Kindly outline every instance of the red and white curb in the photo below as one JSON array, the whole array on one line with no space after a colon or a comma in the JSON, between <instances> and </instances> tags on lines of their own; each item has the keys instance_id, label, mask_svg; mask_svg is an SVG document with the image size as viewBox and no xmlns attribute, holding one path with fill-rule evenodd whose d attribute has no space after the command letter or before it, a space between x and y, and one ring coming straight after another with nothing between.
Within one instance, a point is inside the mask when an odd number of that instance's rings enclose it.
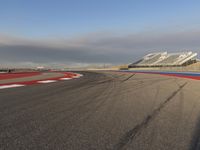
<instances>
[{"instance_id":1,"label":"red and white curb","mask_svg":"<svg viewBox=\"0 0 200 150\"><path fill-rule=\"evenodd\" d=\"M22 87L35 84L43 84L54 83L54 82L67 80L76 79L82 77L83 75L81 74L69 72L65 73L62 73L65 75L62 77L57 77L49 79L44 80L40 80L28 81L18 82L6 84L0 84L0 90L3 89L11 88Z\"/></svg>"}]
</instances>

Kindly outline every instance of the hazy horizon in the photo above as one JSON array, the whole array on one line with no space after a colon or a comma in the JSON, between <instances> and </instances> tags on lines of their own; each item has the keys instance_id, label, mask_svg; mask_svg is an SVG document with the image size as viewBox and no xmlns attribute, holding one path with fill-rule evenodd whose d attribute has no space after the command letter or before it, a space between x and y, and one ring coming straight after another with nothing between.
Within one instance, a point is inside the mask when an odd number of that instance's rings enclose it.
<instances>
[{"instance_id":1,"label":"hazy horizon","mask_svg":"<svg viewBox=\"0 0 200 150\"><path fill-rule=\"evenodd\" d=\"M1 2L0 9L0 19L2 20L0 26L0 62L1 66L36 66L40 65L53 66L82 66L107 64L114 65L130 63L137 60L144 55L153 52L159 52L166 51L170 52L191 51L199 53L200 41L200 18L199 1L169 1L161 2L158 0L149 1L145 0L137 0L133 1L129 0L123 1L106 0L96 1L89 0L83 1L78 0L42 1L37 0L31 1L20 0L8 1Z\"/></svg>"}]
</instances>

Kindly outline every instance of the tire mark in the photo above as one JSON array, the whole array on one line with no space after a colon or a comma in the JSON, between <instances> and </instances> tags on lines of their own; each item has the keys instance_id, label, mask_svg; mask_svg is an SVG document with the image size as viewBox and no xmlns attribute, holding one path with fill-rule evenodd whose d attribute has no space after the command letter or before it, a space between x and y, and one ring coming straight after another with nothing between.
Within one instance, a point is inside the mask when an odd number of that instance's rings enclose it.
<instances>
[{"instance_id":1,"label":"tire mark","mask_svg":"<svg viewBox=\"0 0 200 150\"><path fill-rule=\"evenodd\" d=\"M198 121L195 128L192 139L191 140L189 150L199 150L200 148L200 118L198 118Z\"/></svg>"},{"instance_id":2,"label":"tire mark","mask_svg":"<svg viewBox=\"0 0 200 150\"><path fill-rule=\"evenodd\" d=\"M125 75L121 75L121 76L116 77L110 76L112 77L107 77L108 79L99 80L98 82L95 82L86 88L92 88L102 84L111 83L117 81L121 82L121 80L119 78Z\"/></svg>"},{"instance_id":3,"label":"tire mark","mask_svg":"<svg viewBox=\"0 0 200 150\"><path fill-rule=\"evenodd\" d=\"M58 123L59 121L59 124L64 120L69 119L69 116L72 116L74 112L71 111L74 110L83 110L84 112L85 113L90 111L91 110L87 110L86 106L89 104L91 105L95 104L95 101L93 101L94 98L98 98L98 97L103 95L107 93L110 93L105 89L107 88L103 88L98 91L100 92L94 93L94 95L89 95L88 100L88 101L81 103L78 104L73 107L70 107L60 111L54 112L42 117L43 118L49 118L50 115L53 122L49 126L49 127L39 131L41 132L37 134L41 134L45 135L45 131L47 133L46 131L51 130L49 129L58 126L57 122ZM22 133L18 136L17 136L10 138L14 141L21 137L24 137L30 133L30 131L25 131L27 132ZM101 104L102 106L105 101L103 101L101 102L95 106L93 106L93 109L98 108L99 108ZM20 122L16 122L15 126L19 126L21 121L23 120L19 120ZM1 127L5 129L11 127L9 126L12 125L14 124L11 124L10 125L5 127ZM34 120L28 120L28 123L31 124L31 122L34 122ZM70 115L65 115L64 116L65 112L72 112L68 114ZM36 133L38 131L32 131L31 133L35 132ZM27 119L23 121L23 122L27 122ZM58 116L59 114L59 118ZM85 119L87 119L86 117Z\"/></svg>"},{"instance_id":4,"label":"tire mark","mask_svg":"<svg viewBox=\"0 0 200 150\"><path fill-rule=\"evenodd\" d=\"M121 81L124 82L128 80L137 74L133 74L127 78Z\"/></svg>"},{"instance_id":5,"label":"tire mark","mask_svg":"<svg viewBox=\"0 0 200 150\"><path fill-rule=\"evenodd\" d=\"M157 84L161 82L163 82L171 80L172 79L163 79L161 80L157 80L147 81L140 83L142 82L135 82L135 85L127 88L124 90L127 91L131 89L131 91L135 90L133 91L143 88ZM132 79L131 81L128 82L131 83Z\"/></svg>"},{"instance_id":6,"label":"tire mark","mask_svg":"<svg viewBox=\"0 0 200 150\"><path fill-rule=\"evenodd\" d=\"M182 85L175 91L162 103L161 103L159 107L157 108L149 115L139 124L137 125L132 129L125 133L123 137L120 139L119 143L118 143L114 146L114 150L120 150L124 148L130 141L134 140L135 137L141 133L142 129L144 129L160 112L170 101L170 100L178 94L183 88L184 87L186 86L187 82L186 82Z\"/></svg>"}]
</instances>

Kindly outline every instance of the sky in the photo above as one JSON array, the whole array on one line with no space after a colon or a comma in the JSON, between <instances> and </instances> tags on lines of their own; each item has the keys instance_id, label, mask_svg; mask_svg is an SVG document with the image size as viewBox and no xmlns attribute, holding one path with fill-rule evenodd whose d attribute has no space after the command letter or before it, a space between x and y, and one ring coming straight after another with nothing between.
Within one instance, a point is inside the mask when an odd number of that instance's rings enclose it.
<instances>
[{"instance_id":1,"label":"sky","mask_svg":"<svg viewBox=\"0 0 200 150\"><path fill-rule=\"evenodd\" d=\"M120 0L0 0L0 66L36 66L40 65L53 66L80 66L108 64L125 64L135 61L144 55L153 52L159 52L163 51L174 52L187 51L191 50L198 53L200 52L200 0Z\"/></svg>"}]
</instances>

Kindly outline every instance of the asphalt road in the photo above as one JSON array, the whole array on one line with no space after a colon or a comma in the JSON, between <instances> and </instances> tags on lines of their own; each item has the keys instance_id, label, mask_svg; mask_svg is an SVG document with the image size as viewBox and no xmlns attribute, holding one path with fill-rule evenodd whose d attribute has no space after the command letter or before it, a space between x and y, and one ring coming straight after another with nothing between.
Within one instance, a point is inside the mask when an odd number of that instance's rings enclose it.
<instances>
[{"instance_id":1,"label":"asphalt road","mask_svg":"<svg viewBox=\"0 0 200 150\"><path fill-rule=\"evenodd\" d=\"M0 150L6 150L63 150L138 150L193 150L200 149L199 141L200 139L200 81L180 78L155 75L135 74L81 72L84 76L82 78L66 81L62 81L49 84L35 85L17 88L0 90Z\"/></svg>"}]
</instances>

